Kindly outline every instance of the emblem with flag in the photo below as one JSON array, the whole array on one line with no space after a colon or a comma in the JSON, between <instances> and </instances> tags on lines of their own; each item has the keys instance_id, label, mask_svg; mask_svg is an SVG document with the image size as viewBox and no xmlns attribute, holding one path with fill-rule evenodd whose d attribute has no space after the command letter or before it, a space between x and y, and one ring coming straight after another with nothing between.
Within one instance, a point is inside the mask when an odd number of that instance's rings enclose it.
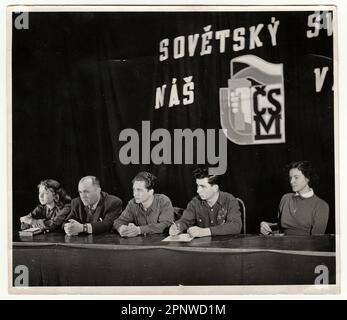
<instances>
[{"instance_id":1,"label":"emblem with flag","mask_svg":"<svg viewBox=\"0 0 347 320\"><path fill-rule=\"evenodd\" d=\"M284 96L283 73L283 64L276 64L270 63L254 55L244 55L230 60L231 77L228 81L228 88L220 88L220 115L221 125L228 139L233 142L240 145L258 144L281 143L285 143L285 119ZM236 67L240 68L236 71Z\"/></svg>"}]
</instances>

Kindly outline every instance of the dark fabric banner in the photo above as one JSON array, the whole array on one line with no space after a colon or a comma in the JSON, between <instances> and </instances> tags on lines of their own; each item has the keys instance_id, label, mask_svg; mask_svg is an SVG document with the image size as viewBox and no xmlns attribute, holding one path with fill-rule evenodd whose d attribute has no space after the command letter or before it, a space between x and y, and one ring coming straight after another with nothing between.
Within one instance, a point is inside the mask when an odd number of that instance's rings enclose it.
<instances>
[{"instance_id":1,"label":"dark fabric banner","mask_svg":"<svg viewBox=\"0 0 347 320\"><path fill-rule=\"evenodd\" d=\"M170 197L175 206L184 207L196 193L196 185L190 171L211 153L223 164L222 151L225 151L225 169L221 189L243 199L247 209L247 233L258 233L260 220L275 221L280 197L291 189L283 169L285 165L296 160L310 160L321 178L313 191L330 204L330 215L327 233L335 233L334 129L332 12L295 11L259 12L29 12L27 30L13 27L12 64L12 88L13 208L14 230L19 228L19 217L33 209L37 202L37 185L41 179L52 178L61 182L72 196L77 196L77 183L84 174L100 176L103 190L120 197L125 204L132 196L131 180L138 171L147 170L159 177L156 192L163 193ZM184 138L181 150L177 146L177 129L201 129L203 134L186 151ZM214 141L219 140L219 130L226 129L225 144L213 149ZM165 138L151 134L157 129L165 129L168 134ZM126 134L138 132L138 141ZM126 145L129 141L134 148L125 153ZM190 153L193 161L185 161ZM216 134L208 139L208 132Z\"/></svg>"}]
</instances>

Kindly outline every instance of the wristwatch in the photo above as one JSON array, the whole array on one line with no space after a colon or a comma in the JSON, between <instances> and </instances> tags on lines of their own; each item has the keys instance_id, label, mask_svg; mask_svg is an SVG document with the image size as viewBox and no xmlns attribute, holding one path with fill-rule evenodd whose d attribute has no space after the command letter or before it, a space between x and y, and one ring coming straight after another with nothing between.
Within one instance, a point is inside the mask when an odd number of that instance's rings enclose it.
<instances>
[{"instance_id":1,"label":"wristwatch","mask_svg":"<svg viewBox=\"0 0 347 320\"><path fill-rule=\"evenodd\" d=\"M83 233L88 233L88 229L87 224L83 224Z\"/></svg>"}]
</instances>

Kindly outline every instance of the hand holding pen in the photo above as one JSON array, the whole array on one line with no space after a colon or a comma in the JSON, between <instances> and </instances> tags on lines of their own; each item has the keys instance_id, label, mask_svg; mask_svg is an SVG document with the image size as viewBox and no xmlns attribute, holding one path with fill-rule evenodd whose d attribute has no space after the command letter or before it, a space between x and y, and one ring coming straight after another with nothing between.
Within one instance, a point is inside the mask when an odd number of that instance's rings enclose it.
<instances>
[{"instance_id":1,"label":"hand holding pen","mask_svg":"<svg viewBox=\"0 0 347 320\"><path fill-rule=\"evenodd\" d=\"M178 223L173 223L170 228L169 230L169 234L170 236L174 236L179 234L181 233L180 226Z\"/></svg>"}]
</instances>

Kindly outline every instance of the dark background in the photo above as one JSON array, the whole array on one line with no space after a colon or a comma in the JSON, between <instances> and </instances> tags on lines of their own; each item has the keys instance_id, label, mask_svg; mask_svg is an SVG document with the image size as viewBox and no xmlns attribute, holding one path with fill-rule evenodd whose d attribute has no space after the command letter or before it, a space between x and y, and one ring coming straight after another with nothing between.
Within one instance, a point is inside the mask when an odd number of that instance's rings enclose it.
<instances>
[{"instance_id":1,"label":"dark background","mask_svg":"<svg viewBox=\"0 0 347 320\"><path fill-rule=\"evenodd\" d=\"M332 83L333 53L333 39L323 30L317 38L306 39L308 12L265 12L133 13L113 13L72 12L58 13L29 13L29 30L17 30L13 27L12 69L13 229L18 230L19 217L26 214L37 205L37 184L43 179L52 178L60 181L73 197L77 196L77 183L84 174L100 176L103 190L120 197L125 205L132 196L131 180L139 170L149 170L158 176L157 192L164 193L170 197L174 205L184 207L195 194L195 182L191 176L192 165L123 165L119 160L119 150L124 143L117 140L123 128L133 128L141 132L141 120L151 120L151 130L164 127L170 131L176 128L220 128L219 101L219 88L228 86L230 59L240 55L252 54L272 63L283 63L284 73L286 143L276 144L240 146L228 141L228 169L223 178L222 189L244 200L247 208L247 233L257 233L262 220L272 221L276 219L278 204L282 195L290 190L287 178L283 172L283 166L294 160L311 160L321 178L314 191L330 205L330 216L327 233L335 233L334 131L334 119ZM232 52L232 39L226 39L226 53L219 53L219 41L213 41L213 54L200 57L198 46L195 56L159 62L159 41L169 37L171 44L176 36L203 33L205 25L212 25L211 31L231 29L246 27L246 50ZM195 100L193 104L155 110L155 89L175 77L181 89L183 77L193 75ZM260 37L263 42L263 47L248 51L248 28L263 23L264 27ZM314 68L329 66L327 77L321 92L315 93ZM277 34L277 46L272 46L267 26L273 16L280 22Z\"/></svg>"}]
</instances>

